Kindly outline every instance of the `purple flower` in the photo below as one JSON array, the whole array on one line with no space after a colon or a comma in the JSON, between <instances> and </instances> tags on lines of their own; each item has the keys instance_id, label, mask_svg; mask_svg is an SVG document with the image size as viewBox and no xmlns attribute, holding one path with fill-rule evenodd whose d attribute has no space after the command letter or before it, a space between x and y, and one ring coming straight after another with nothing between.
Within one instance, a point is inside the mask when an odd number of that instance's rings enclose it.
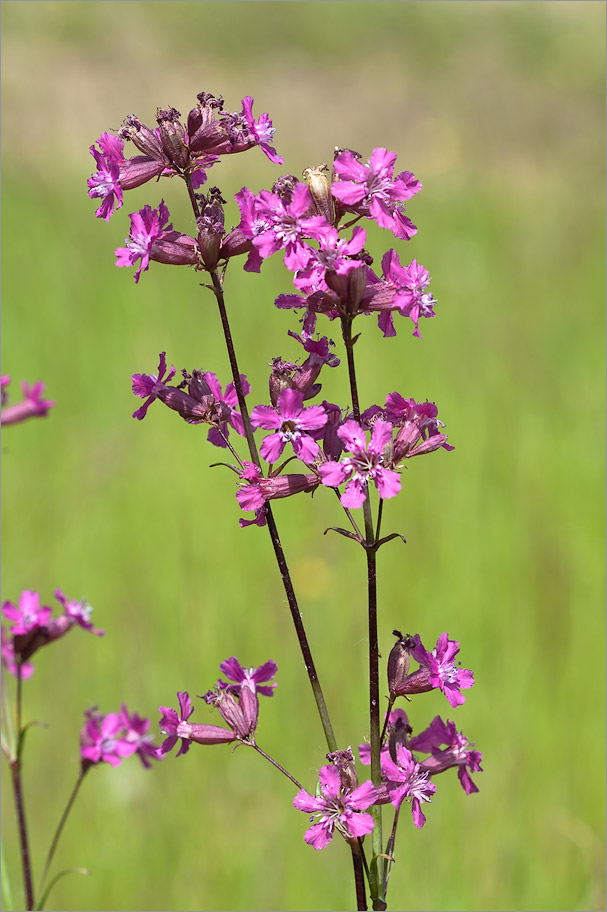
<instances>
[{"instance_id":1,"label":"purple flower","mask_svg":"<svg viewBox=\"0 0 607 912\"><path fill-rule=\"evenodd\" d=\"M54 401L43 399L42 395L46 385L39 381L30 386L25 380L21 385L23 396L23 401L11 406L4 406L7 397L6 389L11 379L5 375L2 386L3 391L2 410L0 418L0 423L4 426L21 422L31 417L44 417L55 404Z\"/></svg>"},{"instance_id":2,"label":"purple flower","mask_svg":"<svg viewBox=\"0 0 607 912\"><path fill-rule=\"evenodd\" d=\"M132 375L132 390L135 395L146 400L142 406L134 412L132 417L141 420L144 418L151 403L157 398L160 391L164 387L171 381L175 374L176 370L173 365L166 376L166 352L160 352L159 359L158 374L154 375L138 374Z\"/></svg>"},{"instance_id":3,"label":"purple flower","mask_svg":"<svg viewBox=\"0 0 607 912\"><path fill-rule=\"evenodd\" d=\"M278 670L275 662L270 660L257 668L250 667L245 669L234 656L220 664L220 669L234 684L229 684L221 680L218 681L218 687L236 696L240 695L243 688L248 688L254 693L262 694L269 697L273 696L273 690L277 685L276 681L265 686L266 682L270 682Z\"/></svg>"},{"instance_id":4,"label":"purple flower","mask_svg":"<svg viewBox=\"0 0 607 912\"><path fill-rule=\"evenodd\" d=\"M25 635L38 628L44 627L49 619L53 609L47 606L40 606L40 597L37 592L26 590L21 593L19 600L18 607L9 601L3 602L2 611L7 619L13 624L11 631L11 635Z\"/></svg>"},{"instance_id":5,"label":"purple flower","mask_svg":"<svg viewBox=\"0 0 607 912\"><path fill-rule=\"evenodd\" d=\"M120 765L121 761L135 752L136 745L125 740L123 719L117 713L110 713L106 715L99 714L93 711L87 714L88 718L81 731L80 740L80 751L82 759L82 767L85 771L89 766L103 762L107 763L114 767Z\"/></svg>"},{"instance_id":6,"label":"purple flower","mask_svg":"<svg viewBox=\"0 0 607 912\"><path fill-rule=\"evenodd\" d=\"M387 395L385 406L385 410L388 420L396 427L400 426L394 442L394 459L396 463L402 458L406 458L436 449L441 446L450 452L454 447L446 443L447 438L441 431L445 424L437 418L438 410L435 403L425 402L417 402L414 398L406 399L397 392Z\"/></svg>"},{"instance_id":7,"label":"purple flower","mask_svg":"<svg viewBox=\"0 0 607 912\"><path fill-rule=\"evenodd\" d=\"M364 248L366 237L366 231L359 227L354 227L351 240L340 237L336 228L330 227L318 234L319 249L312 249L307 266L296 273L293 280L295 285L299 290L308 292L316 290L321 287L327 287L325 277L327 272L334 273L338 275L346 275L350 270L360 267L361 263L357 256Z\"/></svg>"},{"instance_id":8,"label":"purple flower","mask_svg":"<svg viewBox=\"0 0 607 912\"><path fill-rule=\"evenodd\" d=\"M426 650L421 642L412 650L411 655L420 664L419 668L394 688L393 695L404 695L427 692L437 687L443 692L451 706L455 707L464 703L465 699L461 692L461 688L469 688L475 683L472 671L455 666L453 660L459 651L459 642L448 640L448 633L443 633L438 639L436 647L430 652Z\"/></svg>"},{"instance_id":9,"label":"purple flower","mask_svg":"<svg viewBox=\"0 0 607 912\"><path fill-rule=\"evenodd\" d=\"M320 787L318 796L312 796L302 788L293 800L294 807L307 814L311 814L320 819L304 834L304 841L318 850L325 848L331 841L337 829L347 840L366 835L373 830L374 823L372 815L364 812L376 801L377 793L371 781L366 781L352 791L342 785L339 771L335 766L327 765L321 768L319 772Z\"/></svg>"},{"instance_id":10,"label":"purple flower","mask_svg":"<svg viewBox=\"0 0 607 912\"><path fill-rule=\"evenodd\" d=\"M407 240L416 233L417 229L405 214L402 204L420 190L422 185L411 172L405 171L393 177L396 154L388 151L384 148L375 148L367 165L363 165L350 150L345 150L338 155L334 163L334 170L339 179L333 182L331 189L333 195L346 210L374 219L380 227L390 229L396 237Z\"/></svg>"},{"instance_id":11,"label":"purple flower","mask_svg":"<svg viewBox=\"0 0 607 912\"><path fill-rule=\"evenodd\" d=\"M286 267L293 272L305 268L312 255L312 248L303 241L305 237L320 237L324 231L331 230L323 216L305 217L312 204L312 200L307 186L297 181L289 198L282 198L277 194L264 190L256 197L245 187L235 196L241 209L240 229L245 236L252 239L256 255L250 256L245 267L245 271L258 271L262 260L269 257L281 249L285 250L284 262Z\"/></svg>"},{"instance_id":12,"label":"purple flower","mask_svg":"<svg viewBox=\"0 0 607 912\"><path fill-rule=\"evenodd\" d=\"M131 224L130 236L125 240L127 247L115 249L116 267L134 266L139 259L141 261L134 277L136 283L138 282L142 271L147 271L151 259L168 265L198 265L200 258L196 241L189 236L172 230L172 224L167 224L171 214L162 200L157 210L147 205L138 212L130 214Z\"/></svg>"},{"instance_id":13,"label":"purple flower","mask_svg":"<svg viewBox=\"0 0 607 912\"><path fill-rule=\"evenodd\" d=\"M228 424L232 426L239 435L245 436L244 424L240 413L237 409L238 397L233 381L227 384L224 396L221 385L213 372L205 372L201 377L208 385L212 394L217 402L224 406L223 411L225 415L218 428L213 427L209 430L208 437L209 442L220 447L227 447L226 439L229 435ZM249 394L251 387L243 373L240 377L242 389L245 396Z\"/></svg>"},{"instance_id":14,"label":"purple flower","mask_svg":"<svg viewBox=\"0 0 607 912\"><path fill-rule=\"evenodd\" d=\"M99 198L103 201L95 213L96 218L102 218L108 221L113 213L114 209L123 206L123 191L120 181L120 167L124 162L123 150L125 145L122 140L104 131L97 142L101 152L96 151L94 144L89 149L95 160L99 170L87 180L88 195L91 199Z\"/></svg>"},{"instance_id":15,"label":"purple flower","mask_svg":"<svg viewBox=\"0 0 607 912\"><path fill-rule=\"evenodd\" d=\"M423 761L421 769L428 772L430 776L438 774L452 767L456 767L458 771L458 777L466 794L478 792L478 788L471 779L468 769L474 772L482 770L481 764L482 756L481 752L474 750L462 732L458 733L454 722L448 720L444 722L440 716L436 716L428 728L410 740L410 748L426 753L431 752L432 756Z\"/></svg>"},{"instance_id":16,"label":"purple flower","mask_svg":"<svg viewBox=\"0 0 607 912\"><path fill-rule=\"evenodd\" d=\"M228 743L237 739L233 730L211 725L191 724L187 721L193 712L192 702L187 692L177 692L180 710L179 714L173 709L161 706L159 710L162 715L159 724L161 732L168 736L158 750L158 756L162 757L173 749L179 738L181 738L181 745L177 755L185 754L188 750L192 741L202 744L209 744Z\"/></svg>"},{"instance_id":17,"label":"purple flower","mask_svg":"<svg viewBox=\"0 0 607 912\"><path fill-rule=\"evenodd\" d=\"M258 144L272 163L283 164L284 160L276 151L271 144L275 133L270 116L266 113L261 114L258 121L254 120L252 113L253 96L246 96L242 101L242 115L248 127L249 135L244 142L246 149ZM240 151L239 142L235 142L232 151ZM241 139L240 145L244 145Z\"/></svg>"},{"instance_id":18,"label":"purple flower","mask_svg":"<svg viewBox=\"0 0 607 912\"><path fill-rule=\"evenodd\" d=\"M148 205L138 212L130 214L131 226L130 236L126 240L127 247L116 249L115 254L117 258L116 265L120 267L125 266L133 266L137 261L142 260L135 274L135 282L138 283L141 272L149 269L150 254L153 243L162 236L164 230L172 230L172 225L167 225L170 216L168 209L162 200L158 209L153 209Z\"/></svg>"},{"instance_id":19,"label":"purple flower","mask_svg":"<svg viewBox=\"0 0 607 912\"><path fill-rule=\"evenodd\" d=\"M319 467L323 485L337 488L346 480L346 487L339 500L345 508L356 508L362 506L367 496L369 479L373 481L382 499L387 499L394 496L400 491L401 483L397 473L384 467L389 459L392 437L392 425L388 422L380 419L374 423L369 443L367 444L366 433L356 421L349 419L338 429L337 434L344 444L345 449L353 455L342 457L339 462L330 461Z\"/></svg>"},{"instance_id":20,"label":"purple flower","mask_svg":"<svg viewBox=\"0 0 607 912\"><path fill-rule=\"evenodd\" d=\"M249 520L240 519L239 523L242 527L254 524L261 526L266 524L264 505L269 500L287 497L302 492L309 492L315 490L319 483L319 478L315 473L299 474L282 474L275 476L264 477L258 467L249 462L244 462L242 473L238 476L242 483L236 493L236 497L241 508L245 511L255 510L255 520Z\"/></svg>"},{"instance_id":21,"label":"purple flower","mask_svg":"<svg viewBox=\"0 0 607 912\"><path fill-rule=\"evenodd\" d=\"M436 791L435 785L429 781L427 772L422 772L420 766L414 759L410 751L402 744L397 744L396 749L396 756L397 762L394 762L388 753L383 754L381 758L382 773L386 777L391 803L398 809L405 798L410 801L412 806L411 810L414 823L417 828L421 828L427 820L421 810L421 803L431 801L431 797Z\"/></svg>"},{"instance_id":22,"label":"purple flower","mask_svg":"<svg viewBox=\"0 0 607 912\"><path fill-rule=\"evenodd\" d=\"M188 120L189 145L190 153L210 152L218 155L242 152L259 145L271 162L282 164L283 160L271 145L275 131L269 115L264 112L256 122L252 114L253 97L249 96L242 99L242 112L223 113L223 100L208 93L199 93L198 97L199 105L190 112ZM215 119L218 112L220 117Z\"/></svg>"},{"instance_id":23,"label":"purple flower","mask_svg":"<svg viewBox=\"0 0 607 912\"><path fill-rule=\"evenodd\" d=\"M153 743L153 736L149 734L150 720L140 716L136 713L129 715L126 704L122 703L120 715L122 723L125 729L124 740L135 748L134 752L138 754L143 766L147 769L151 767L150 759L161 759Z\"/></svg>"},{"instance_id":24,"label":"purple flower","mask_svg":"<svg viewBox=\"0 0 607 912\"><path fill-rule=\"evenodd\" d=\"M95 629L90 621L91 608L84 602L68 601L59 589L55 594L65 612L57 617L50 617L52 609L46 606L40 607L40 598L38 593L27 590L21 594L18 607L10 602L5 602L1 610L13 625L11 632L11 644L13 655L18 656L21 663L28 659L41 647L63 636L76 624L97 635L103 635L103 631Z\"/></svg>"},{"instance_id":25,"label":"purple flower","mask_svg":"<svg viewBox=\"0 0 607 912\"><path fill-rule=\"evenodd\" d=\"M360 303L360 311L366 313L378 312L378 326L385 336L392 337L396 335L393 320L393 311L398 311L402 316L409 317L414 323L413 337L422 338L418 326L420 317L431 318L435 316L434 307L436 302L430 293L424 291L430 278L426 269L415 260L408 266L401 266L399 257L392 248L382 257L383 278L379 278L371 269L367 267L367 282Z\"/></svg>"},{"instance_id":26,"label":"purple flower","mask_svg":"<svg viewBox=\"0 0 607 912\"><path fill-rule=\"evenodd\" d=\"M57 589L54 594L57 599L64 608L65 617L70 621L70 626L76 624L87 631L99 636L103 636L105 631L94 628L91 619L93 609L84 599L80 600L68 600L61 590Z\"/></svg>"},{"instance_id":27,"label":"purple flower","mask_svg":"<svg viewBox=\"0 0 607 912\"><path fill-rule=\"evenodd\" d=\"M293 389L283 389L278 398L277 409L267 406L256 406L251 413L251 423L254 428L275 429L275 433L265 438L260 446L260 454L268 463L275 463L279 458L287 442L291 442L295 455L304 462L312 462L318 454L319 446L309 434L301 433L305 431L315 431L323 428L327 421L327 416L322 406L313 406L303 409L303 394Z\"/></svg>"}]
</instances>

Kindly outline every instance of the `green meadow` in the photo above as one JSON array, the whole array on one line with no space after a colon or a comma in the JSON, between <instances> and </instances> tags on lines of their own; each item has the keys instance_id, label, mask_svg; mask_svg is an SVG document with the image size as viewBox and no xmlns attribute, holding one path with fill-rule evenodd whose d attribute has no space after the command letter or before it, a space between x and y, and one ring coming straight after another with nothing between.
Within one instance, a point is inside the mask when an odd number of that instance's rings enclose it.
<instances>
[{"instance_id":1,"label":"green meadow","mask_svg":"<svg viewBox=\"0 0 607 912\"><path fill-rule=\"evenodd\" d=\"M389 246L429 268L438 317L421 322L422 341L411 338L411 321L396 318L397 337L384 339L372 318L359 318L356 350L361 400L367 406L394 392L436 402L454 448L410 462L400 495L385 505L383 528L406 536L382 549L378 557L380 648L386 661L395 629L419 634L429 647L444 630L461 643L461 663L476 674L463 706L453 711L438 691L415 698L406 708L417 732L439 713L455 722L484 754L478 794L466 797L454 773L441 776L422 831L403 811L388 899L393 910L604 910L605 753L604 487L605 5L590 2L18 2L2 2L3 303L2 372L11 376L11 401L18 401L20 381L42 379L56 405L47 418L5 429L2 438L3 601L33 588L51 605L55 588L92 603L103 640L78 630L35 656L36 673L24 686L25 718L46 723L27 732L24 778L35 878L79 768L78 736L85 707L115 712L123 701L157 725L159 705L176 706L176 691L202 694L217 681L219 663L234 654L244 665L279 664L275 697L262 701L258 743L313 791L326 748L266 530L240 528L233 473L210 465L224 455L207 443L206 432L156 403L143 422L134 421L130 374L155 372L161 350L178 369L201 367L228 381L229 368L214 298L192 270L152 264L136 286L130 269L115 269L113 252L129 233L128 213L165 198L176 228L194 233L187 197L177 180L132 190L108 224L95 218L85 181L95 167L88 148L105 130L117 130L130 112L152 126L157 107L175 106L185 116L201 90L223 95L229 112L253 94L255 115L269 111L285 166L271 165L259 149L224 159L208 176L228 201L226 222L239 221L234 192L269 188L278 176L332 160L334 146L357 149L366 160L376 145L398 152L397 169L414 171L424 188L406 207L419 232L408 244L368 225L367 247L378 263ZM170 756L146 772L136 758L91 770L65 830L52 870L86 867L91 875L63 877L46 906L51 910L346 910L355 904L350 854L338 838L322 853L303 844L307 818L293 807L294 787L251 750L194 746L185 757ZM276 503L275 514L338 740L355 748L368 734L366 580L363 550L325 528L343 524L336 499L323 489ZM292 289L279 254L251 276L233 261L226 275L226 297L241 367L253 385L250 404L267 403L268 360L299 357L296 314L273 307L275 295ZM12 793L3 760L3 847L16 910L24 908ZM345 370L323 373L323 397L347 403ZM217 721L199 700L192 721ZM342 354L335 324L318 322Z\"/></svg>"}]
</instances>

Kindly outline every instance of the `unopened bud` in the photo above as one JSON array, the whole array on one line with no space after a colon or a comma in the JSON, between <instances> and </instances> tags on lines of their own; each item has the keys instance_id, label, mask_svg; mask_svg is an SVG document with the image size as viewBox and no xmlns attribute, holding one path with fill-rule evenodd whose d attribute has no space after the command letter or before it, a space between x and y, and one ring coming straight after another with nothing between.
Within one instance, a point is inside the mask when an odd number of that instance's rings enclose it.
<instances>
[{"instance_id":1,"label":"unopened bud","mask_svg":"<svg viewBox=\"0 0 607 912\"><path fill-rule=\"evenodd\" d=\"M223 206L225 202L221 196L219 189L215 187L210 190L208 196L200 195L201 202L200 206L201 216L197 219L198 235L198 243L203 263L208 270L215 270L220 257L221 244L224 233L224 213Z\"/></svg>"},{"instance_id":2,"label":"unopened bud","mask_svg":"<svg viewBox=\"0 0 607 912\"><path fill-rule=\"evenodd\" d=\"M387 668L387 672L389 689L391 696L395 691L396 687L403 683L409 672L411 654L411 650L415 647L415 642L414 638L408 635L404 635L399 631L394 629L393 634L398 638L390 652Z\"/></svg>"},{"instance_id":3,"label":"unopened bud","mask_svg":"<svg viewBox=\"0 0 607 912\"><path fill-rule=\"evenodd\" d=\"M179 120L180 112L173 108L166 110L157 109L157 120L163 149L168 159L180 168L184 168L188 161L188 153L185 129Z\"/></svg>"},{"instance_id":4,"label":"unopened bud","mask_svg":"<svg viewBox=\"0 0 607 912\"><path fill-rule=\"evenodd\" d=\"M344 789L353 790L358 787L358 779L351 747L349 747L345 750L339 751L339 750L331 752L326 755L327 760L336 766L340 775L341 784Z\"/></svg>"},{"instance_id":5,"label":"unopened bud","mask_svg":"<svg viewBox=\"0 0 607 912\"><path fill-rule=\"evenodd\" d=\"M327 174L328 168L326 164L319 164L318 166L304 170L303 175L309 189L314 205L314 210L313 215L320 215L324 216L328 223L334 225L334 213L333 198L331 192L331 185Z\"/></svg>"}]
</instances>

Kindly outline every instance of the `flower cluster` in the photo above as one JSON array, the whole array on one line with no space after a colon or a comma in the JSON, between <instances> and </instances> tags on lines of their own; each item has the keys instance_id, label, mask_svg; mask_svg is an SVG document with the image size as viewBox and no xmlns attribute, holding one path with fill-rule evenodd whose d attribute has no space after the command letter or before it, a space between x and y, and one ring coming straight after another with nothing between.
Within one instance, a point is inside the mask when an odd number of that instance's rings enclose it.
<instances>
[{"instance_id":1,"label":"flower cluster","mask_svg":"<svg viewBox=\"0 0 607 912\"><path fill-rule=\"evenodd\" d=\"M84 600L68 600L61 590L56 590L55 597L63 608L62 614L51 618L53 608L40 605L40 597L37 592L26 590L21 593L17 606L8 600L2 604L2 612L12 626L8 635L2 627L2 662L10 673L26 678L33 674L33 667L28 661L39 648L62 637L74 626L78 626L98 636L102 636L105 631L95 629L91 621L92 607Z\"/></svg>"},{"instance_id":2,"label":"flower cluster","mask_svg":"<svg viewBox=\"0 0 607 912\"><path fill-rule=\"evenodd\" d=\"M101 714L96 708L85 711L85 721L80 734L81 767L83 772L92 766L101 763L107 763L115 768L125 758L137 753L145 769L151 767L151 759L158 759L157 749L153 743L153 737L149 732L150 720L135 713L129 714L126 705L122 704L120 713Z\"/></svg>"},{"instance_id":3,"label":"flower cluster","mask_svg":"<svg viewBox=\"0 0 607 912\"><path fill-rule=\"evenodd\" d=\"M0 416L0 422L2 426L19 423L32 417L44 417L56 402L42 398L46 384L39 381L31 385L24 381L21 385L23 400L19 403L8 405L8 388L11 378L7 375L1 375L1 398L2 410Z\"/></svg>"},{"instance_id":4,"label":"flower cluster","mask_svg":"<svg viewBox=\"0 0 607 912\"><path fill-rule=\"evenodd\" d=\"M319 484L336 489L346 485L340 499L343 506L351 509L363 506L371 481L382 499L392 498L401 490L399 470L404 460L442 448L450 450L435 404L405 398L397 392L388 394L384 406L372 405L356 420L338 406L325 401L318 405L305 406L304 402L318 395L322 387L317 381L323 366L335 367L337 361L331 353L332 342L325 337L304 339L290 332L303 346L308 356L301 365L277 357L272 360L269 384L272 405L256 405L251 412L251 427L271 432L261 442L260 455L271 467L266 478L259 467L243 459L236 470L241 484L236 495L242 510L255 510L255 520L241 520L241 525L265 523L264 504L270 500L316 489ZM181 371L183 379L178 385L170 385L176 373L175 366L168 369L164 351L160 356L157 374L134 374L131 381L134 394L146 401L132 416L143 420L152 401L159 400L191 424L205 423L211 426L207 439L216 446L228 447L229 426L244 437L244 426L234 383L228 383L224 394L216 375L208 370ZM287 445L309 471L297 474L282 474L285 463L275 468ZM250 394L250 386L245 376L239 375L243 396Z\"/></svg>"},{"instance_id":5,"label":"flower cluster","mask_svg":"<svg viewBox=\"0 0 607 912\"><path fill-rule=\"evenodd\" d=\"M413 337L421 338L420 321L435 317L436 301L429 289L430 272L415 259L403 264L396 249L386 250L374 272L363 219L389 231L398 241L409 241L417 231L404 206L423 186L412 172L396 169L396 153L376 147L366 162L355 150L336 149L332 170L325 165L305 169L302 182L288 173L257 193L244 186L235 195L240 223L226 231L226 202L219 187L196 193L219 158L259 145L273 164L283 163L272 145L273 129L268 114L254 121L251 97L244 98L240 114L224 114L222 100L202 92L184 124L176 110L158 111L157 128L152 130L130 115L116 138L104 133L92 151L99 170L89 181L89 195L102 200L96 216L107 220L122 202L124 190L167 175L184 179L196 224L189 234L174 228L165 201L130 214L130 236L116 252L116 265L134 267L136 283L152 261L207 271L219 307L233 380L223 386L215 373L201 369L176 371L161 352L156 373L132 375L132 392L144 401L132 416L141 421L157 399L192 425L207 424L209 442L224 450L237 479L236 502L255 518L239 520L241 526L268 526L330 751L313 795L256 744L260 696L274 696L276 663L247 668L232 656L219 666L224 677L200 698L218 711L223 724L191 723L194 707L187 691L177 692L178 709L161 706L160 729L166 738L156 753L161 758L178 745L177 756L188 752L191 744L249 744L297 785L293 806L312 817L304 840L320 851L339 833L352 846L357 880L358 908L366 908L359 893L365 866L375 908L386 908L381 895L387 883L400 807L408 802L416 828L425 824L424 806L436 794L435 776L454 767L467 795L478 790L470 774L481 770L481 755L452 722L438 716L416 737L403 709L392 709L396 700L439 689L453 708L466 701L461 691L474 685L474 674L455 663L460 644L442 633L432 651L425 648L419 636L397 636L388 661L389 700L383 732L379 732L378 641L375 616L375 551L398 534L380 537L383 502L401 492L403 468L410 457L451 449L435 403L394 393L361 410L355 368L353 324L356 317L374 315L384 337L395 337L395 314L411 320ZM352 751L333 749L334 737L307 643L270 504L272 500L333 488L354 531L331 527L365 547L369 574L369 629L371 745L360 745L360 762L372 765L374 779L359 784ZM239 373L224 298L224 280L230 260L241 255L245 272L259 273L265 260L279 253L292 277L294 291L276 296L275 307L298 312L301 327L287 334L301 347L298 358L272 357L268 382L269 399L248 407L246 398L252 391L245 375ZM315 334L319 315L323 315L342 332L351 398L347 407L320 396L325 378L339 363L332 339ZM375 884L364 861L363 838L374 830L373 804L395 806L393 831L384 853L378 829L373 833ZM106 755L121 758L130 741L121 735L117 716L96 723L98 735L120 745ZM141 155L124 159L124 141L131 140ZM365 536L352 514L354 509L363 509ZM380 503L375 521L373 487ZM286 471L294 459L299 461L298 471ZM239 451L246 437L246 455Z\"/></svg>"},{"instance_id":6,"label":"flower cluster","mask_svg":"<svg viewBox=\"0 0 607 912\"><path fill-rule=\"evenodd\" d=\"M259 710L258 694L272 697L276 683L270 683L278 668L272 660L256 669L243 667L234 656L220 664L220 670L229 678L229 682L219 679L216 686L201 697L207 704L215 707L229 727L192 723L188 721L194 710L189 694L185 692L178 692L179 711L164 706L158 707L161 714L160 731L167 736L158 750L158 756L162 757L173 749L179 738L182 742L176 756L187 753L192 742L207 745L235 742L254 744L254 734L257 726Z\"/></svg>"},{"instance_id":7,"label":"flower cluster","mask_svg":"<svg viewBox=\"0 0 607 912\"><path fill-rule=\"evenodd\" d=\"M358 314L377 313L379 326L385 336L395 336L393 316L396 311L414 322L414 335L420 337L419 318L433 318L435 301L426 289L430 280L428 271L415 260L403 267L395 250L391 249L382 258L383 276L379 277L371 268L372 258L365 250L366 232L359 226L354 227L349 241L338 233L349 226L338 224L346 213L373 220L382 228L388 228L397 238L409 239L417 230L405 214L403 203L421 189L421 183L409 172L402 172L394 178L395 154L377 147L365 167L359 162L360 155L349 150L338 153L334 163L332 184L324 176L321 168L307 170L308 185L289 176L278 179L272 193L262 190L257 196L245 187L235 196L241 211L240 231L253 245L245 266L247 271L259 271L263 260L283 249L285 266L294 273L293 281L298 293L279 295L275 302L277 308L303 310L303 333L308 336L314 332L318 313L322 313L332 320L339 317L351 320Z\"/></svg>"}]
</instances>

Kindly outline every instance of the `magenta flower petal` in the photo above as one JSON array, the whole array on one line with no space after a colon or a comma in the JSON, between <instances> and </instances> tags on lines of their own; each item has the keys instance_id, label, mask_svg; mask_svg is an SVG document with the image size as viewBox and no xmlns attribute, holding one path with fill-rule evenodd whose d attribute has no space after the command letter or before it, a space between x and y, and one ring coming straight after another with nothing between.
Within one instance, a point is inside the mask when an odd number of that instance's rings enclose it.
<instances>
[{"instance_id":1,"label":"magenta flower petal","mask_svg":"<svg viewBox=\"0 0 607 912\"><path fill-rule=\"evenodd\" d=\"M306 435L302 435L298 438L293 440L293 449L296 456L304 462L309 463L313 462L319 452L319 444L311 437Z\"/></svg>"},{"instance_id":2,"label":"magenta flower petal","mask_svg":"<svg viewBox=\"0 0 607 912\"><path fill-rule=\"evenodd\" d=\"M328 799L336 799L339 795L341 785L341 781L338 769L332 765L324 765L319 772L319 779L324 796Z\"/></svg>"},{"instance_id":3,"label":"magenta flower petal","mask_svg":"<svg viewBox=\"0 0 607 912\"><path fill-rule=\"evenodd\" d=\"M260 405L255 407L252 411L251 416L251 423L254 428L275 429L281 426L282 422L281 417L273 407Z\"/></svg>"},{"instance_id":4,"label":"magenta flower petal","mask_svg":"<svg viewBox=\"0 0 607 912\"><path fill-rule=\"evenodd\" d=\"M367 813L347 813L345 823L351 836L356 837L363 836L371 833L374 827L374 821L372 815Z\"/></svg>"},{"instance_id":5,"label":"magenta flower petal","mask_svg":"<svg viewBox=\"0 0 607 912\"><path fill-rule=\"evenodd\" d=\"M326 824L319 823L312 826L304 835L305 842L310 845L316 850L320 850L326 847L332 841L334 826Z\"/></svg>"},{"instance_id":6,"label":"magenta flower petal","mask_svg":"<svg viewBox=\"0 0 607 912\"><path fill-rule=\"evenodd\" d=\"M273 434L263 439L260 448L260 454L264 460L271 464L277 462L281 455L285 446L286 441L282 439L279 434Z\"/></svg>"},{"instance_id":7,"label":"magenta flower petal","mask_svg":"<svg viewBox=\"0 0 607 912\"><path fill-rule=\"evenodd\" d=\"M338 487L348 478L348 473L345 466L338 462L330 461L318 467L321 476L323 485L331 487Z\"/></svg>"}]
</instances>

